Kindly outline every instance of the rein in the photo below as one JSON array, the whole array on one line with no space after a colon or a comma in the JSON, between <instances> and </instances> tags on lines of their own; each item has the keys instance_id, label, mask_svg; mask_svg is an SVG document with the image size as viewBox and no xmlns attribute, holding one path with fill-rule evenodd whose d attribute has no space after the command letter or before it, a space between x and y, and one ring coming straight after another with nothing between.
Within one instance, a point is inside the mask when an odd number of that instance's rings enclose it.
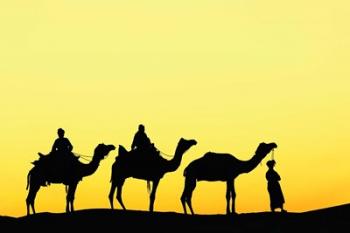
<instances>
[{"instance_id":1,"label":"rein","mask_svg":"<svg viewBox=\"0 0 350 233\"><path fill-rule=\"evenodd\" d=\"M163 152L159 150L160 154L165 157L171 158L175 157L172 155L170 155Z\"/></svg>"},{"instance_id":2,"label":"rein","mask_svg":"<svg viewBox=\"0 0 350 233\"><path fill-rule=\"evenodd\" d=\"M74 155L78 156L77 157L82 159L88 162L89 162L93 159L90 159L94 156L89 156L81 154L74 152Z\"/></svg>"}]
</instances>

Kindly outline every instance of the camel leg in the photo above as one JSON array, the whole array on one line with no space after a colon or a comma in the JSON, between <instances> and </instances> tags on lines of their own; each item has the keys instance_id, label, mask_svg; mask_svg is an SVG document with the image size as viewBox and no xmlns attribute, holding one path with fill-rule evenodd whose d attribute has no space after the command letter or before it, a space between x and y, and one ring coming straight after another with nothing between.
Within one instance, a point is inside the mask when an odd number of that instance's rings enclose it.
<instances>
[{"instance_id":1,"label":"camel leg","mask_svg":"<svg viewBox=\"0 0 350 233\"><path fill-rule=\"evenodd\" d=\"M226 195L226 213L229 214L230 214L231 210L230 212L230 208L231 192L231 187L232 189L231 181L227 181L226 184L227 182Z\"/></svg>"},{"instance_id":2,"label":"camel leg","mask_svg":"<svg viewBox=\"0 0 350 233\"><path fill-rule=\"evenodd\" d=\"M67 214L69 212L74 212L74 204L73 204L75 196L75 192L77 187L77 183L73 183L68 186L68 190L66 198L66 210Z\"/></svg>"},{"instance_id":3,"label":"camel leg","mask_svg":"<svg viewBox=\"0 0 350 233\"><path fill-rule=\"evenodd\" d=\"M235 205L236 194L235 190L234 181L232 181L232 189L231 193L232 203L232 214L236 214Z\"/></svg>"},{"instance_id":4,"label":"camel leg","mask_svg":"<svg viewBox=\"0 0 350 233\"><path fill-rule=\"evenodd\" d=\"M235 200L236 196L234 184L234 180L232 181L229 182L229 180L227 184L230 188L228 189L230 189L230 193L232 204L231 212L232 214L236 214L235 207Z\"/></svg>"},{"instance_id":5,"label":"camel leg","mask_svg":"<svg viewBox=\"0 0 350 233\"><path fill-rule=\"evenodd\" d=\"M192 193L188 200L187 203L188 201L188 205L192 215L194 215L194 210L193 212L191 197L192 199Z\"/></svg>"},{"instance_id":6,"label":"camel leg","mask_svg":"<svg viewBox=\"0 0 350 233\"><path fill-rule=\"evenodd\" d=\"M150 202L149 211L152 212L153 212L154 207L154 203L156 195L156 191L159 183L159 178L158 180L154 180L153 182L152 189L150 196Z\"/></svg>"},{"instance_id":7,"label":"camel leg","mask_svg":"<svg viewBox=\"0 0 350 233\"><path fill-rule=\"evenodd\" d=\"M184 211L185 214L187 214L186 206L186 202L189 207L192 215L194 214L194 212L192 206L192 202L191 202L193 190L195 189L196 185L196 180L191 178L187 178L186 176L185 180L185 184L183 192L181 197L181 201Z\"/></svg>"},{"instance_id":8,"label":"camel leg","mask_svg":"<svg viewBox=\"0 0 350 233\"><path fill-rule=\"evenodd\" d=\"M111 209L114 209L113 201L113 197L115 192L116 186L117 188L116 182L112 181L111 182L111 186L108 198L109 198L109 202L110 202Z\"/></svg>"},{"instance_id":9,"label":"camel leg","mask_svg":"<svg viewBox=\"0 0 350 233\"><path fill-rule=\"evenodd\" d=\"M190 209L192 216L194 213L192 206L192 195L193 191L196 187L196 179L186 177L185 180L185 185L184 190L181 196L181 200L182 206L184 210L184 213L187 214L186 207L186 202Z\"/></svg>"},{"instance_id":10,"label":"camel leg","mask_svg":"<svg viewBox=\"0 0 350 233\"><path fill-rule=\"evenodd\" d=\"M67 189L67 185L65 188L66 188L66 213L69 213L69 204L68 193L70 189L70 187L69 185Z\"/></svg>"},{"instance_id":11,"label":"camel leg","mask_svg":"<svg viewBox=\"0 0 350 233\"><path fill-rule=\"evenodd\" d=\"M40 188L40 185L31 183L30 186L28 194L26 200L27 211L27 215L30 215L30 206L34 215L35 213L35 209L34 204L36 195Z\"/></svg>"},{"instance_id":12,"label":"camel leg","mask_svg":"<svg viewBox=\"0 0 350 233\"><path fill-rule=\"evenodd\" d=\"M185 213L187 216L186 202L185 191L186 187L185 187L183 192L181 196L181 203L184 211L184 215Z\"/></svg>"},{"instance_id":13,"label":"camel leg","mask_svg":"<svg viewBox=\"0 0 350 233\"><path fill-rule=\"evenodd\" d=\"M186 199L188 195L188 186L186 180L187 182L187 176L185 179L184 189L181 196L181 202L184 212L184 214L187 214L186 203Z\"/></svg>"},{"instance_id":14,"label":"camel leg","mask_svg":"<svg viewBox=\"0 0 350 233\"><path fill-rule=\"evenodd\" d=\"M117 185L117 193L116 198L122 207L124 211L125 209L126 211L126 209L123 203L122 196L122 191L123 185L125 180L120 180Z\"/></svg>"},{"instance_id":15,"label":"camel leg","mask_svg":"<svg viewBox=\"0 0 350 233\"><path fill-rule=\"evenodd\" d=\"M191 212L192 215L194 215L194 212L192 206L192 195L194 190L196 186L196 180L194 179L189 179L189 184L190 182L189 188L190 188L187 200L187 203Z\"/></svg>"}]
</instances>

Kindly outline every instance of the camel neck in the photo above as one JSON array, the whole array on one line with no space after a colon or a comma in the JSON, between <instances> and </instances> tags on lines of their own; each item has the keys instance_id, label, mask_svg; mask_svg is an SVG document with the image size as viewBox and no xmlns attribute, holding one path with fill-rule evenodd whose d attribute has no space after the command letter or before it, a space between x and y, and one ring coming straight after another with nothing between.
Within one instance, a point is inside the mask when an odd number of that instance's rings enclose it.
<instances>
[{"instance_id":1,"label":"camel neck","mask_svg":"<svg viewBox=\"0 0 350 233\"><path fill-rule=\"evenodd\" d=\"M184 153L181 148L181 147L178 146L175 151L174 158L167 162L167 167L166 165L165 169L167 172L172 172L176 170L180 165L182 158L183 153Z\"/></svg>"},{"instance_id":2,"label":"camel neck","mask_svg":"<svg viewBox=\"0 0 350 233\"><path fill-rule=\"evenodd\" d=\"M253 169L257 167L257 166L261 161L263 159L258 158L261 156L254 155L250 160L246 161L244 161L242 166L241 167L242 173L248 173L253 170Z\"/></svg>"},{"instance_id":3,"label":"camel neck","mask_svg":"<svg viewBox=\"0 0 350 233\"><path fill-rule=\"evenodd\" d=\"M84 166L82 170L82 175L84 176L88 176L94 173L97 169L99 165L100 161L94 158L93 158L91 162L88 164L84 164Z\"/></svg>"}]
</instances>

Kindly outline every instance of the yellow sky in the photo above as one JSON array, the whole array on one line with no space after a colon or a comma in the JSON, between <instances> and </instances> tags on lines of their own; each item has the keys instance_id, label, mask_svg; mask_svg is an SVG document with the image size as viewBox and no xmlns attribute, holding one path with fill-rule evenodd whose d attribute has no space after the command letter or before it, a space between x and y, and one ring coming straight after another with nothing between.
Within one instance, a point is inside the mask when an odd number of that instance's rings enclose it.
<instances>
[{"instance_id":1,"label":"yellow sky","mask_svg":"<svg viewBox=\"0 0 350 233\"><path fill-rule=\"evenodd\" d=\"M159 0L131 1L90 0L34 1L13 0L0 2L0 122L1 150L0 177L1 193L0 215L20 216L25 214L26 176L38 151L48 153L56 136L56 128L63 127L74 146L74 152L91 155L95 146L101 142L129 146L139 123L145 124L147 133L158 148L168 154L173 153L180 137L195 138L199 142L186 153L181 165L176 172L165 175L160 184L155 205L157 211L182 211L179 199L183 188L183 169L193 160L200 157L207 151L230 153L243 160L249 159L260 142L276 142L279 146L275 152L276 168L282 178L281 184L286 198L286 210L301 211L348 203L350 195L349 150L350 114L349 70L350 55L349 2L340 0L328 1L312 0L308 1L244 0L185 0L172 2ZM270 210L265 177L267 158L253 171L236 179L236 206L239 213ZM116 154L115 150L102 162L96 173L83 179L77 188L75 209L108 208L110 170ZM200 182L193 194L193 204L197 213L208 214L225 213L225 183ZM63 212L65 205L65 194L63 185L52 185L39 191L36 201L37 212ZM147 210L148 196L145 181L128 179L124 186L124 201L128 209Z\"/></svg>"}]
</instances>

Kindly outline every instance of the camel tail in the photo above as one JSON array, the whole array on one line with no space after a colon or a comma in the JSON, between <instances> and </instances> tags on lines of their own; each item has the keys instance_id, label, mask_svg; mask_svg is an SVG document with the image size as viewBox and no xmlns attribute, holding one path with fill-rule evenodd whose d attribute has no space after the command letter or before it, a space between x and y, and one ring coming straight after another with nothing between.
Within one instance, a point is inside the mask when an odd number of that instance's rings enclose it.
<instances>
[{"instance_id":1,"label":"camel tail","mask_svg":"<svg viewBox=\"0 0 350 233\"><path fill-rule=\"evenodd\" d=\"M147 192L150 193L151 185L150 186L150 182L151 181L147 180Z\"/></svg>"},{"instance_id":2,"label":"camel tail","mask_svg":"<svg viewBox=\"0 0 350 233\"><path fill-rule=\"evenodd\" d=\"M28 190L30 184L31 172L32 171L30 171L27 176L27 183L26 190Z\"/></svg>"},{"instance_id":3,"label":"camel tail","mask_svg":"<svg viewBox=\"0 0 350 233\"><path fill-rule=\"evenodd\" d=\"M114 179L113 180L114 175L113 177L113 172L112 172L110 180L110 183L112 183Z\"/></svg>"},{"instance_id":4,"label":"camel tail","mask_svg":"<svg viewBox=\"0 0 350 233\"><path fill-rule=\"evenodd\" d=\"M188 174L188 167L184 169L183 175L185 178Z\"/></svg>"}]
</instances>

